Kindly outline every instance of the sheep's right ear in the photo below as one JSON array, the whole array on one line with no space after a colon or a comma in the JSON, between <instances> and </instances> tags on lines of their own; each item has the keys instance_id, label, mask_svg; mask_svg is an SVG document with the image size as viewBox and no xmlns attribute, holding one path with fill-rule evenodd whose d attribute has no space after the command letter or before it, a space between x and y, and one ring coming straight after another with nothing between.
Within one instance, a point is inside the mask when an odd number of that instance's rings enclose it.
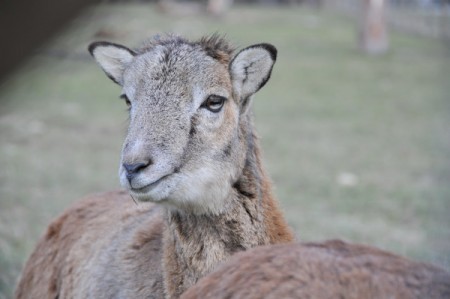
<instances>
[{"instance_id":1,"label":"sheep's right ear","mask_svg":"<svg viewBox=\"0 0 450 299\"><path fill-rule=\"evenodd\" d=\"M96 61L101 67L108 77L118 84L123 86L123 75L124 71L136 54L131 50L124 46L112 43L106 42L95 42L90 44L88 48L89 51Z\"/></svg>"}]
</instances>

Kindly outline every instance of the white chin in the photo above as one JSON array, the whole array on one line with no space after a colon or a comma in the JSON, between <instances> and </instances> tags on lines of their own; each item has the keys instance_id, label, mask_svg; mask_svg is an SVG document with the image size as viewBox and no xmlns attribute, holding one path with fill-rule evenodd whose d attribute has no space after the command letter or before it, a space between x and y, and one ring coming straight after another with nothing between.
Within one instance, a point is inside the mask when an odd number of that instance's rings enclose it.
<instances>
[{"instance_id":1,"label":"white chin","mask_svg":"<svg viewBox=\"0 0 450 299\"><path fill-rule=\"evenodd\" d=\"M217 177L221 174L215 169L210 169L204 168L192 173L188 176L184 176L180 181L176 189L173 189L166 202L170 205L195 214L218 214L222 213L228 204L226 200L230 196L231 188L230 179L217 180Z\"/></svg>"},{"instance_id":2,"label":"white chin","mask_svg":"<svg viewBox=\"0 0 450 299\"><path fill-rule=\"evenodd\" d=\"M125 177L122 183L125 188L128 189L130 194L135 200L143 202L152 202L166 205L197 214L221 214L227 205L226 199L229 195L231 191L231 174L229 179L219 180L215 179L220 175L221 170L213 168L202 168L191 172L189 175L178 173L170 176L162 180L156 185L152 185L139 189L132 189Z\"/></svg>"},{"instance_id":3,"label":"white chin","mask_svg":"<svg viewBox=\"0 0 450 299\"><path fill-rule=\"evenodd\" d=\"M129 185L125 186L129 191L130 195L136 200L144 202L162 202L166 200L169 196L174 185L176 180L173 178L167 178L157 183L157 185L152 185L136 190L137 189L132 189Z\"/></svg>"}]
</instances>

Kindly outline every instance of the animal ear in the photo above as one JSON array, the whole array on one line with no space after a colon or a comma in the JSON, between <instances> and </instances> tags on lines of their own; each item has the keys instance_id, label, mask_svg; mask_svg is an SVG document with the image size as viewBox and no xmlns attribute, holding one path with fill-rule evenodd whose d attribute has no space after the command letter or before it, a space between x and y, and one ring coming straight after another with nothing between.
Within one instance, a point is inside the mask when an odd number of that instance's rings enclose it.
<instances>
[{"instance_id":1,"label":"animal ear","mask_svg":"<svg viewBox=\"0 0 450 299\"><path fill-rule=\"evenodd\" d=\"M263 43L250 46L240 51L230 63L230 70L234 92L235 91L243 104L247 104L249 97L255 93L266 84L270 77L272 69L277 57L277 51L275 47L269 44Z\"/></svg>"},{"instance_id":2,"label":"animal ear","mask_svg":"<svg viewBox=\"0 0 450 299\"><path fill-rule=\"evenodd\" d=\"M131 50L124 46L112 43L106 42L95 42L89 45L88 49L90 53L101 67L108 77L118 84L123 86L123 75L124 71L127 66L132 60L136 54Z\"/></svg>"}]
</instances>

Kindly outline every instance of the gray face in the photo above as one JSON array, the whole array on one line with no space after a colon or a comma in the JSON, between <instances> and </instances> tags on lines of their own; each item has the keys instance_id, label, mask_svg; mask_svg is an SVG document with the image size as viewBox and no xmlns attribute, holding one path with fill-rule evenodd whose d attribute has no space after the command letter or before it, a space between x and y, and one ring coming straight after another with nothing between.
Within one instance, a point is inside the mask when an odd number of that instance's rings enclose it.
<instances>
[{"instance_id":1,"label":"gray face","mask_svg":"<svg viewBox=\"0 0 450 299\"><path fill-rule=\"evenodd\" d=\"M136 57L124 72L123 91L131 102L129 130L123 148L119 174L122 185L130 190L132 195L141 200L164 201L192 201L198 197L198 190L208 189L214 193L228 192L224 185L230 185L237 175L235 155L226 154L226 149L239 147L238 128L238 108L232 97L230 74L225 66L192 46L185 44L169 51L164 46L157 46L151 51ZM225 99L222 108L218 111L209 109L203 104L209 99ZM123 165L143 164L148 166L142 168L134 175L130 176Z\"/></svg>"},{"instance_id":2,"label":"gray face","mask_svg":"<svg viewBox=\"0 0 450 299\"><path fill-rule=\"evenodd\" d=\"M238 178L242 170L246 154L245 143L239 124L244 111L243 102L247 103L249 98L267 79L274 61L273 56L267 49L260 45L242 51L230 66L227 59L215 59L198 43L178 42L156 44L139 55L119 45L100 43L91 46L91 52L108 75L123 87L123 96L129 104L130 122L121 157L119 173L121 183L137 200L158 202L197 213L220 213L224 208L233 184ZM256 67L256 78L252 78L252 68Z\"/></svg>"}]
</instances>

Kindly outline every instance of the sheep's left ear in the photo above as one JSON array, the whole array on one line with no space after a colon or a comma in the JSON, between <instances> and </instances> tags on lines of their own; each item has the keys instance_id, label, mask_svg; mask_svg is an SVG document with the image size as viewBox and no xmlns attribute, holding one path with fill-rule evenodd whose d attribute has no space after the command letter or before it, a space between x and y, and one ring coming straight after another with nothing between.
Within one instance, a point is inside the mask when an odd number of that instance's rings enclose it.
<instances>
[{"instance_id":1,"label":"sheep's left ear","mask_svg":"<svg viewBox=\"0 0 450 299\"><path fill-rule=\"evenodd\" d=\"M275 47L269 44L264 43L250 46L240 51L230 63L230 70L232 81L234 91L240 99L242 106L248 105L249 97L255 93L266 84L270 77L272 69L277 57L277 51Z\"/></svg>"}]
</instances>

